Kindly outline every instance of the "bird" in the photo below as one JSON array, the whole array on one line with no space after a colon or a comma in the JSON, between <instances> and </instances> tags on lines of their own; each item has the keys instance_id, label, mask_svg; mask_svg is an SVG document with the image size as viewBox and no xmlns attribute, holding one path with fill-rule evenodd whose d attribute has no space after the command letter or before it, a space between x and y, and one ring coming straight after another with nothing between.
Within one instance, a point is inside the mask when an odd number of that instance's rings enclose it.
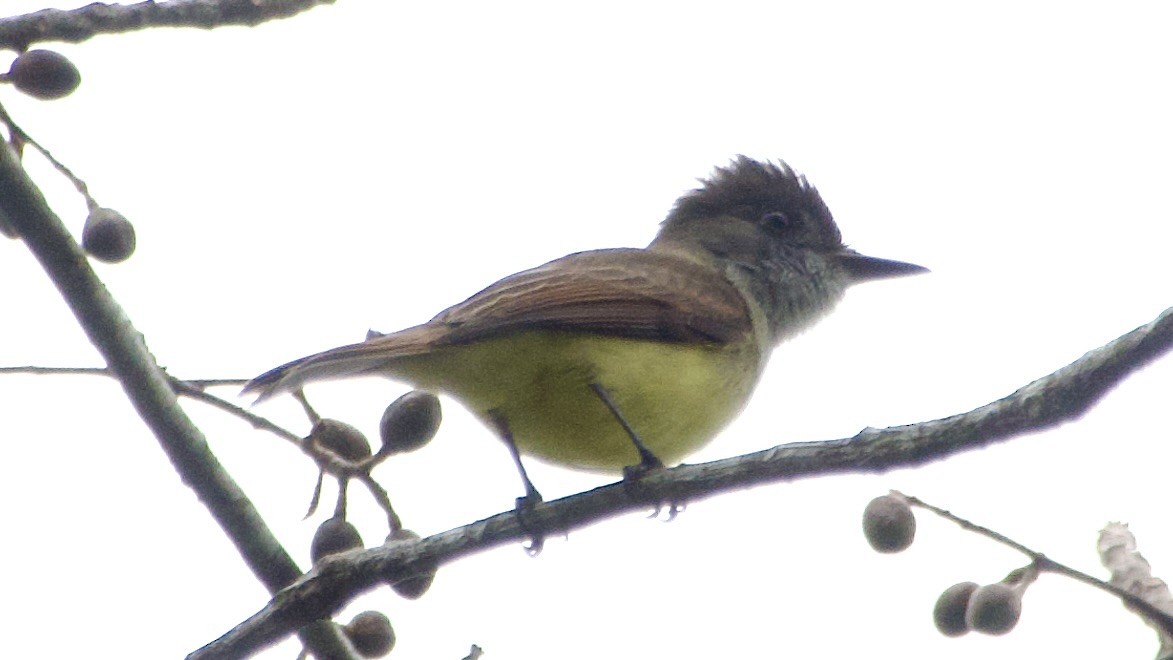
<instances>
[{"instance_id":1,"label":"bird","mask_svg":"<svg viewBox=\"0 0 1173 660\"><path fill-rule=\"evenodd\" d=\"M815 187L782 160L766 162L739 155L676 200L648 247L599 249L574 253L501 279L419 325L294 360L258 376L244 387L258 402L320 380L378 374L423 390L447 394L465 406L504 440L524 481L526 497L541 499L523 465L521 455L572 468L633 477L678 462L704 446L744 409L775 347L804 330L833 309L850 286L863 282L928 272L920 265L866 256L846 246L831 213Z\"/></svg>"}]
</instances>

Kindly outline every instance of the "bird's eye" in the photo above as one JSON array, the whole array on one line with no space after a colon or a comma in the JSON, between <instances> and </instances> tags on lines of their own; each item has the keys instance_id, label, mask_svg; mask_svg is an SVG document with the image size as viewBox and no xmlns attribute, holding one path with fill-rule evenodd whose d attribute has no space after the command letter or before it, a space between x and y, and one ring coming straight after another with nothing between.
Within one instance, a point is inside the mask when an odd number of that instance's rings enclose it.
<instances>
[{"instance_id":1,"label":"bird's eye","mask_svg":"<svg viewBox=\"0 0 1173 660\"><path fill-rule=\"evenodd\" d=\"M763 215L762 220L763 225L773 231L781 233L785 233L792 232L801 225L801 217L798 215L792 215L779 211L772 211Z\"/></svg>"}]
</instances>

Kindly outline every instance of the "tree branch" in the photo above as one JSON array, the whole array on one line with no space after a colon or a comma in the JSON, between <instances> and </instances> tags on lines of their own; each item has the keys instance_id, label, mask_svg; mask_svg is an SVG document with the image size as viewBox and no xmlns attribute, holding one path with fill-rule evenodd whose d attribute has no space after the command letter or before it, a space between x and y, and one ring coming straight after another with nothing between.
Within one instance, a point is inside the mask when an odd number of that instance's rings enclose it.
<instances>
[{"instance_id":1,"label":"tree branch","mask_svg":"<svg viewBox=\"0 0 1173 660\"><path fill-rule=\"evenodd\" d=\"M136 411L150 428L185 483L194 490L259 580L274 594L302 575L299 567L277 541L254 507L209 449L204 436L181 409L170 381L145 345L142 337L93 271L87 259L58 217L53 213L7 143L0 143L0 211L20 234L66 300L85 332L120 382ZM326 657L347 657L346 647L334 625L324 622L304 631L303 640L315 650L321 649Z\"/></svg>"},{"instance_id":2,"label":"tree branch","mask_svg":"<svg viewBox=\"0 0 1173 660\"><path fill-rule=\"evenodd\" d=\"M344 553L327 558L296 583L275 596L267 606L217 640L189 655L190 660L243 655L276 641L310 621L327 618L359 594L386 583L405 579L466 555L527 538L533 529L558 535L593 524L602 519L663 502L681 503L759 484L837 473L875 473L915 466L1077 419L1126 377L1173 349L1173 311L1171 307L1150 323L1088 353L1071 364L1024 387L1006 397L963 414L917 424L881 429L865 429L852 438L783 445L749 455L652 473L633 484L618 483L536 506L525 514L524 527L515 512L508 512L417 541L403 541L371 549Z\"/></svg>"},{"instance_id":3,"label":"tree branch","mask_svg":"<svg viewBox=\"0 0 1173 660\"><path fill-rule=\"evenodd\" d=\"M233 25L253 26L271 20L289 17L320 5L333 4L334 0L174 0L163 2L148 1L128 5L95 3L71 10L47 9L19 16L0 19L0 48L23 50L33 43L45 41L82 42L98 34L120 33L155 27L186 27L208 29Z\"/></svg>"}]
</instances>

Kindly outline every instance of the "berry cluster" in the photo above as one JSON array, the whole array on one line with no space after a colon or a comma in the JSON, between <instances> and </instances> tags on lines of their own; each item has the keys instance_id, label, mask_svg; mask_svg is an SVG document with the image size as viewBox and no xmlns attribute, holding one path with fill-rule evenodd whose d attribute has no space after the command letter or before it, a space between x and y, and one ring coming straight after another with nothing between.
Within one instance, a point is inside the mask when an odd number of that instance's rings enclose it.
<instances>
[{"instance_id":1,"label":"berry cluster","mask_svg":"<svg viewBox=\"0 0 1173 660\"><path fill-rule=\"evenodd\" d=\"M83 226L81 246L89 254L102 262L115 263L128 259L135 250L136 236L134 227L120 212L100 206L89 194L87 187L66 168L56 161L21 129L9 121L9 130L13 146L19 151L26 144L30 144L42 151L64 175L71 179L80 192L86 197L89 214ZM58 52L44 49L34 49L20 53L12 62L8 72L0 75L0 83L10 83L19 91L42 100L55 100L69 95L77 89L81 81L80 72L70 60ZM10 226L0 226L0 231L12 237L17 234Z\"/></svg>"},{"instance_id":2,"label":"berry cluster","mask_svg":"<svg viewBox=\"0 0 1173 660\"><path fill-rule=\"evenodd\" d=\"M335 419L319 418L304 442L309 453L318 459L323 471L329 471L340 480L340 496L333 516L320 524L312 539L310 553L312 561L317 564L336 554L363 548L364 544L358 530L346 520L345 489L347 480L354 474L365 475L375 465L392 455L414 451L426 445L437 432L441 419L440 402L434 394L413 391L392 402L383 413L379 426L381 446L374 454L365 435L355 427ZM395 642L395 635L388 618L380 612L368 611L358 615L341 629L360 656L367 658L381 657L390 652ZM430 587L436 574L436 566L427 566L407 576L387 576L387 583L400 596L413 600L421 597ZM391 529L385 540L386 544L417 541L421 536L402 526L384 495L376 497L387 511ZM316 506L318 495L316 491L311 513Z\"/></svg>"},{"instance_id":3,"label":"berry cluster","mask_svg":"<svg viewBox=\"0 0 1173 660\"><path fill-rule=\"evenodd\" d=\"M1019 621L1023 591L1037 578L1037 570L1031 566L1013 572L1000 582L981 586L973 582L963 582L947 588L937 600L933 612L933 619L938 630L946 636L957 637L972 631L993 635L1000 635L1010 632ZM911 545L915 537L916 523L908 498L896 492L874 498L865 509L863 517L863 531L868 542L878 553L893 553L903 551Z\"/></svg>"}]
</instances>

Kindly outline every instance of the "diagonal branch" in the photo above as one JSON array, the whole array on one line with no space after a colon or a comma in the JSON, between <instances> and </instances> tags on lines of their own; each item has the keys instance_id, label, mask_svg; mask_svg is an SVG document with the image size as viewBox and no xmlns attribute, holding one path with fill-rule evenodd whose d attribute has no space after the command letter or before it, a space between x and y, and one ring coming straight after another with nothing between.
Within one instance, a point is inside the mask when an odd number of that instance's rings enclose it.
<instances>
[{"instance_id":1,"label":"diagonal branch","mask_svg":"<svg viewBox=\"0 0 1173 660\"><path fill-rule=\"evenodd\" d=\"M232 25L253 26L271 20L289 17L320 5L333 4L334 0L172 0L164 2L150 0L129 5L94 3L72 10L48 9L9 18L0 18L0 48L24 49L33 43L45 41L81 42L99 34L130 32L151 27L184 27L208 29Z\"/></svg>"},{"instance_id":2,"label":"diagonal branch","mask_svg":"<svg viewBox=\"0 0 1173 660\"><path fill-rule=\"evenodd\" d=\"M548 534L561 534L660 502L686 502L754 485L836 473L874 473L918 465L1077 419L1126 377L1173 349L1173 311L1171 307L1150 323L1088 353L1071 364L1024 387L1006 397L963 414L917 424L881 429L865 429L853 438L783 445L748 455L652 473L633 484L618 483L536 506L526 513L524 527L512 511L417 541L408 541L328 557L295 584L277 594L267 606L217 640L190 655L189 660L242 655L278 640L311 621L330 616L359 594L483 550L526 539L536 529Z\"/></svg>"},{"instance_id":3,"label":"diagonal branch","mask_svg":"<svg viewBox=\"0 0 1173 660\"><path fill-rule=\"evenodd\" d=\"M261 582L273 593L292 583L302 572L278 542L254 507L209 449L204 436L180 408L170 380L151 355L140 334L93 271L85 255L26 174L8 143L0 143L0 212L16 228L61 293L88 336L120 383L138 414L150 428L185 483L193 489ZM332 625L322 623L302 635L308 646L331 653L323 657L347 657L340 636Z\"/></svg>"}]
</instances>

